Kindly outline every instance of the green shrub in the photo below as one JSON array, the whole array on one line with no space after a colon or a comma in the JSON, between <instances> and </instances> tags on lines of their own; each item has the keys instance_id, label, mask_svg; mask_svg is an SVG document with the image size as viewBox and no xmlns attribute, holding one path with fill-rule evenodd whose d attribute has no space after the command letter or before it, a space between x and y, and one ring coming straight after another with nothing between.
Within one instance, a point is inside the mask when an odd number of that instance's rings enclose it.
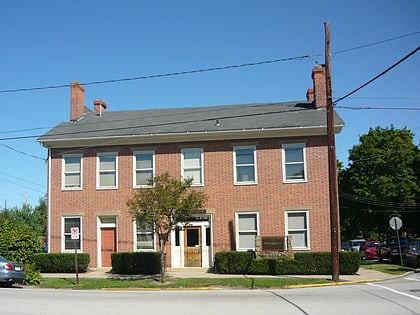
<instances>
[{"instance_id":1,"label":"green shrub","mask_svg":"<svg viewBox=\"0 0 420 315\"><path fill-rule=\"evenodd\" d=\"M35 264L31 263L25 265L25 272L26 276L25 283L27 285L37 285L41 283L42 278L40 274L40 270L36 269L36 268Z\"/></svg>"},{"instance_id":2,"label":"green shrub","mask_svg":"<svg viewBox=\"0 0 420 315\"><path fill-rule=\"evenodd\" d=\"M123 274L160 274L160 252L117 252L111 254L112 266L112 271L116 273Z\"/></svg>"},{"instance_id":3,"label":"green shrub","mask_svg":"<svg viewBox=\"0 0 420 315\"><path fill-rule=\"evenodd\" d=\"M76 272L75 267L75 254L71 253L41 253L39 254L35 254L31 257L31 261L35 266L35 268L39 270L43 273L72 273ZM89 254L85 253L77 253L78 267L78 272L83 273L87 271L90 262L90 258Z\"/></svg>"},{"instance_id":4,"label":"green shrub","mask_svg":"<svg viewBox=\"0 0 420 315\"><path fill-rule=\"evenodd\" d=\"M13 223L6 220L0 224L0 254L9 260L26 264L34 253L39 253L42 251L41 244L36 233L33 228L23 223Z\"/></svg>"},{"instance_id":5,"label":"green shrub","mask_svg":"<svg viewBox=\"0 0 420 315\"><path fill-rule=\"evenodd\" d=\"M253 253L229 251L230 252L217 252L215 258L215 266L216 272L224 274L250 274L273 275L323 275L332 273L332 265L330 252L319 252L295 253L295 259L287 258L288 257L273 259L255 259ZM360 264L360 255L356 252L339 252L339 270L340 274L353 274L358 271Z\"/></svg>"}]
</instances>

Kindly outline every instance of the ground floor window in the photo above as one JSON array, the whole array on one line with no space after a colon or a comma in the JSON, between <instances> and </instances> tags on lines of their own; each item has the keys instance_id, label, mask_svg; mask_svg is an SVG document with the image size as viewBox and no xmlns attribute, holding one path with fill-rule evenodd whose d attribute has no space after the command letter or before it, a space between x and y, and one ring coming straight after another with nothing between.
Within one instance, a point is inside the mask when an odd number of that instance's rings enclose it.
<instances>
[{"instance_id":1,"label":"ground floor window","mask_svg":"<svg viewBox=\"0 0 420 315\"><path fill-rule=\"evenodd\" d=\"M136 224L136 250L140 251L143 250L154 250L155 246L153 226L149 223L145 222L141 222L137 221Z\"/></svg>"},{"instance_id":2,"label":"ground floor window","mask_svg":"<svg viewBox=\"0 0 420 315\"><path fill-rule=\"evenodd\" d=\"M76 249L80 251L82 247L81 248L82 236L82 223L81 225L82 218L80 217L63 217L62 225L63 227L63 250L65 251L69 251L74 250ZM73 238L74 238L74 232L77 231L78 229L78 239L74 239L72 239L72 232L73 234Z\"/></svg>"},{"instance_id":3,"label":"ground floor window","mask_svg":"<svg viewBox=\"0 0 420 315\"><path fill-rule=\"evenodd\" d=\"M255 250L255 237L259 234L258 225L259 227L258 220L258 213L237 213L236 216L237 243L237 250L243 251L248 250Z\"/></svg>"},{"instance_id":4,"label":"ground floor window","mask_svg":"<svg viewBox=\"0 0 420 315\"><path fill-rule=\"evenodd\" d=\"M291 237L291 243L293 249L309 249L309 234L308 211L287 211L286 214L286 226L287 236Z\"/></svg>"}]
</instances>

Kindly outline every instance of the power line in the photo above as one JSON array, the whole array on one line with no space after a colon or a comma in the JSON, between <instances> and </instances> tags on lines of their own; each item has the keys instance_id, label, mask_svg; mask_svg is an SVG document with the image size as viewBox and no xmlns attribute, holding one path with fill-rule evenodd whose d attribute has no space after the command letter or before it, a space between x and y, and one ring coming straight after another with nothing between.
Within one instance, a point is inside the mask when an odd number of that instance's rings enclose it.
<instances>
[{"instance_id":1,"label":"power line","mask_svg":"<svg viewBox=\"0 0 420 315\"><path fill-rule=\"evenodd\" d=\"M207 72L254 66L290 61L301 60L310 58L323 56L323 54L314 54L312 55L307 55L284 58L269 60L246 63L243 64L214 67L176 72L148 75L135 77L105 80L86 82L81 84L86 86L90 85L94 85L114 83L122 82L166 77L184 75ZM420 31L410 33L368 44L346 49L332 53L332 55L335 55L343 53L385 43L406 37L415 35L420 33ZM14 89L0 90L0 94L21 92L65 88L69 88L71 84L62 84L60 85L55 85L39 87L21 88Z\"/></svg>"},{"instance_id":2,"label":"power line","mask_svg":"<svg viewBox=\"0 0 420 315\"><path fill-rule=\"evenodd\" d=\"M14 148L10 146L6 145L2 143L0 143L0 145L5 147L20 154L31 157L37 159L39 159L45 161L45 158L42 158L25 152Z\"/></svg>"},{"instance_id":3,"label":"power line","mask_svg":"<svg viewBox=\"0 0 420 315\"><path fill-rule=\"evenodd\" d=\"M200 69L175 72L160 74L154 74L150 75L127 78L114 79L98 81L94 81L82 83L83 86L115 83L129 81L141 80L148 79L175 76L192 74L206 72L223 70L246 67L262 65L288 61L301 60L320 55L314 55L312 56L306 55L302 56L292 57L271 60L261 61L236 65L232 65ZM8 93L23 92L39 90L56 89L63 88L67 88L71 86L70 84L64 84L62 85L56 85L40 87L23 88L15 89L1 90L0 94Z\"/></svg>"},{"instance_id":4,"label":"power line","mask_svg":"<svg viewBox=\"0 0 420 315\"><path fill-rule=\"evenodd\" d=\"M335 108L345 109L354 110L420 110L420 107L382 107L384 106L378 107L364 106L358 107L340 106L335 106Z\"/></svg>"},{"instance_id":5,"label":"power line","mask_svg":"<svg viewBox=\"0 0 420 315\"><path fill-rule=\"evenodd\" d=\"M355 93L371 83L388 72L407 59L413 55L419 50L420 50L420 46L405 56L397 62L376 76L370 80L360 86L354 90L344 96L339 98L335 101L334 100L333 105L337 104L337 103Z\"/></svg>"}]
</instances>

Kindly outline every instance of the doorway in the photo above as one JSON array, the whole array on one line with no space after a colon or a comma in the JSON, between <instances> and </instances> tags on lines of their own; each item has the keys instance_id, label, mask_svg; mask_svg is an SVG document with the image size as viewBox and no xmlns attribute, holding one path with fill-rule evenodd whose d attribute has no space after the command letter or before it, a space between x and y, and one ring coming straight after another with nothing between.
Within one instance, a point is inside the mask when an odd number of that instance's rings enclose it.
<instances>
[{"instance_id":1,"label":"doorway","mask_svg":"<svg viewBox=\"0 0 420 315\"><path fill-rule=\"evenodd\" d=\"M184 267L202 267L202 249L201 230L201 226L194 226L190 227L184 227Z\"/></svg>"},{"instance_id":2,"label":"doorway","mask_svg":"<svg viewBox=\"0 0 420 315\"><path fill-rule=\"evenodd\" d=\"M112 267L112 265L111 254L116 251L116 228L114 227L101 227L101 266L104 267Z\"/></svg>"}]
</instances>

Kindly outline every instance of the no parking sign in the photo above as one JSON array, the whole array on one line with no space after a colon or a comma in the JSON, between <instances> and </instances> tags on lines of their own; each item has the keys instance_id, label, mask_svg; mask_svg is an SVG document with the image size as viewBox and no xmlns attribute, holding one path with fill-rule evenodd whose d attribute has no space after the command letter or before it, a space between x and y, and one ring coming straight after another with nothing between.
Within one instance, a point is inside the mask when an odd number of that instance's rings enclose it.
<instances>
[{"instance_id":1,"label":"no parking sign","mask_svg":"<svg viewBox=\"0 0 420 315\"><path fill-rule=\"evenodd\" d=\"M79 238L79 228L77 227L72 227L71 230L71 239L74 240L78 240Z\"/></svg>"}]
</instances>

